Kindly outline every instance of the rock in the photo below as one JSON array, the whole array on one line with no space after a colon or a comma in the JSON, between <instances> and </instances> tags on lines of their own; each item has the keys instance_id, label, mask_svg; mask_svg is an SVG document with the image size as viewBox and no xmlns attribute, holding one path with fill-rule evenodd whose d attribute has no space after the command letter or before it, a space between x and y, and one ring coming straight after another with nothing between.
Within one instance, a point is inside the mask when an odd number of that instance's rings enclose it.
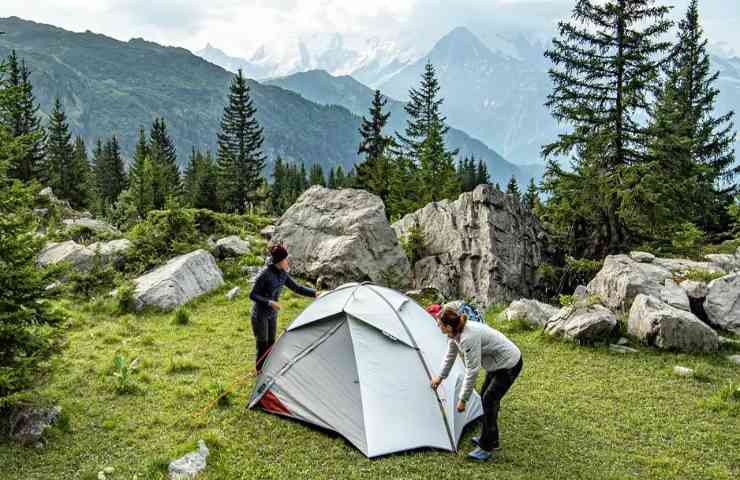
<instances>
[{"instance_id":1,"label":"rock","mask_svg":"<svg viewBox=\"0 0 740 480\"><path fill-rule=\"evenodd\" d=\"M626 354L634 353L638 353L638 350L635 349L627 346L615 344L611 344L609 347L609 351L613 353Z\"/></svg>"},{"instance_id":2,"label":"rock","mask_svg":"<svg viewBox=\"0 0 740 480\"><path fill-rule=\"evenodd\" d=\"M98 234L106 234L119 236L122 234L115 227L103 221L87 217L83 217L79 218L70 218L62 220L62 222L66 227L68 229L76 227L82 227L87 228Z\"/></svg>"},{"instance_id":3,"label":"rock","mask_svg":"<svg viewBox=\"0 0 740 480\"><path fill-rule=\"evenodd\" d=\"M734 273L729 275L716 279L709 283L708 287L708 293L703 305L709 321L713 325L736 334L740 334L740 273Z\"/></svg>"},{"instance_id":4,"label":"rock","mask_svg":"<svg viewBox=\"0 0 740 480\"><path fill-rule=\"evenodd\" d=\"M629 255L634 261L641 263L651 263L657 258L653 254L646 252L636 251L632 251Z\"/></svg>"},{"instance_id":5,"label":"rock","mask_svg":"<svg viewBox=\"0 0 740 480\"><path fill-rule=\"evenodd\" d=\"M223 275L211 253L201 249L172 259L162 266L134 280L135 286L134 297L136 308L140 310L146 306L152 306L164 310L169 310L186 303L193 299L220 287L224 284Z\"/></svg>"},{"instance_id":6,"label":"rock","mask_svg":"<svg viewBox=\"0 0 740 480\"><path fill-rule=\"evenodd\" d=\"M37 443L41 441L44 431L56 422L59 418L62 411L60 407L55 406L50 408L42 407L20 407L11 412L10 419L10 439L23 445L29 446Z\"/></svg>"},{"instance_id":7,"label":"rock","mask_svg":"<svg viewBox=\"0 0 740 480\"><path fill-rule=\"evenodd\" d=\"M666 279L671 279L672 275L669 269L652 263L639 263L626 255L611 255L606 257L602 268L587 286L589 294L597 295L608 308L623 310L629 309L635 297L641 293L658 297Z\"/></svg>"},{"instance_id":8,"label":"rock","mask_svg":"<svg viewBox=\"0 0 740 480\"><path fill-rule=\"evenodd\" d=\"M239 295L241 291L240 287L234 287L226 293L225 297L230 301L231 301Z\"/></svg>"},{"instance_id":9,"label":"rock","mask_svg":"<svg viewBox=\"0 0 740 480\"><path fill-rule=\"evenodd\" d=\"M55 281L45 287L45 291L52 291L58 289L63 284L59 281Z\"/></svg>"},{"instance_id":10,"label":"rock","mask_svg":"<svg viewBox=\"0 0 740 480\"><path fill-rule=\"evenodd\" d=\"M333 190L318 186L313 186L301 195L295 204L290 207L278 221L272 238L273 242L285 244L289 252L291 272L308 279L315 280L321 277L324 284L332 288L348 282L369 281L397 286L404 286L410 283L410 268L408 260L386 218L385 208L380 198L362 190L349 189Z\"/></svg>"},{"instance_id":11,"label":"rock","mask_svg":"<svg viewBox=\"0 0 740 480\"><path fill-rule=\"evenodd\" d=\"M203 440L198 440L198 450L189 453L178 459L170 462L168 469L170 480L180 480L196 478L198 474L206 468L206 463L209 451Z\"/></svg>"},{"instance_id":12,"label":"rock","mask_svg":"<svg viewBox=\"0 0 740 480\"><path fill-rule=\"evenodd\" d=\"M217 257L222 258L243 256L249 252L250 244L236 235L232 235L224 238L222 238L215 242L214 253Z\"/></svg>"},{"instance_id":13,"label":"rock","mask_svg":"<svg viewBox=\"0 0 740 480\"><path fill-rule=\"evenodd\" d=\"M740 354L734 354L736 355L731 355L726 357L728 360L736 365L740 366Z\"/></svg>"},{"instance_id":14,"label":"rock","mask_svg":"<svg viewBox=\"0 0 740 480\"><path fill-rule=\"evenodd\" d=\"M624 337L620 337L617 342L617 345L622 346L627 346L630 344L630 340L628 338Z\"/></svg>"},{"instance_id":15,"label":"rock","mask_svg":"<svg viewBox=\"0 0 740 480\"><path fill-rule=\"evenodd\" d=\"M46 217L49 213L49 209L47 208L35 208L33 211L34 215L38 217Z\"/></svg>"},{"instance_id":16,"label":"rock","mask_svg":"<svg viewBox=\"0 0 740 480\"><path fill-rule=\"evenodd\" d=\"M654 297L639 293L630 310L628 321L628 333L648 344L662 349L686 352L716 352L719 345L717 334L709 327L691 313L671 306Z\"/></svg>"},{"instance_id":17,"label":"rock","mask_svg":"<svg viewBox=\"0 0 740 480\"><path fill-rule=\"evenodd\" d=\"M106 475L110 475L114 473L115 471L114 467L105 467L103 470L103 471Z\"/></svg>"},{"instance_id":18,"label":"rock","mask_svg":"<svg viewBox=\"0 0 740 480\"><path fill-rule=\"evenodd\" d=\"M467 298L484 308L496 303L508 303L518 298L533 296L539 279L538 267L548 256L543 228L532 212L511 196L503 193L491 185L479 185L474 191L461 194L455 201L447 200L431 203L394 223L393 228L399 238L405 238L418 224L421 234L419 257L414 266L414 286L434 286L447 298Z\"/></svg>"},{"instance_id":19,"label":"rock","mask_svg":"<svg viewBox=\"0 0 740 480\"><path fill-rule=\"evenodd\" d=\"M104 471L99 471L97 475L97 480L107 480L107 477Z\"/></svg>"},{"instance_id":20,"label":"rock","mask_svg":"<svg viewBox=\"0 0 740 480\"><path fill-rule=\"evenodd\" d=\"M89 271L93 268L95 254L90 249L71 240L59 243L49 243L40 253L37 262L40 267L45 267L63 262L69 262L72 269L83 272Z\"/></svg>"},{"instance_id":21,"label":"rock","mask_svg":"<svg viewBox=\"0 0 740 480\"><path fill-rule=\"evenodd\" d=\"M103 263L107 263L120 264L124 259L126 254L133 246L132 242L126 239L120 239L107 242L96 242L87 247L89 249L99 256Z\"/></svg>"},{"instance_id":22,"label":"rock","mask_svg":"<svg viewBox=\"0 0 740 480\"><path fill-rule=\"evenodd\" d=\"M546 323L545 333L555 337L562 337L566 339L589 343L602 340L610 336L617 324L617 319L614 312L599 304L591 305L572 305L564 307Z\"/></svg>"},{"instance_id":23,"label":"rock","mask_svg":"<svg viewBox=\"0 0 740 480\"><path fill-rule=\"evenodd\" d=\"M55 196L51 187L46 187L42 189L42 190L38 192L37 197L40 199L44 199L51 203L56 203L58 200L56 196Z\"/></svg>"},{"instance_id":24,"label":"rock","mask_svg":"<svg viewBox=\"0 0 740 480\"><path fill-rule=\"evenodd\" d=\"M676 308L689 312L691 311L689 302L689 298L685 290L680 287L671 279L666 279L664 285L663 289L661 289L659 297L661 301Z\"/></svg>"},{"instance_id":25,"label":"rock","mask_svg":"<svg viewBox=\"0 0 740 480\"><path fill-rule=\"evenodd\" d=\"M412 290L405 292L407 296L409 296L422 306L426 306L432 304L440 304L445 302L446 300L439 290L433 287L426 287L424 288Z\"/></svg>"},{"instance_id":26,"label":"rock","mask_svg":"<svg viewBox=\"0 0 740 480\"><path fill-rule=\"evenodd\" d=\"M684 290L690 299L699 299L703 301L706 296L707 296L708 292L707 284L705 282L689 280L685 280L678 285Z\"/></svg>"},{"instance_id":27,"label":"rock","mask_svg":"<svg viewBox=\"0 0 740 480\"><path fill-rule=\"evenodd\" d=\"M559 310L558 308L536 300L526 299L521 299L513 302L510 305L504 312L506 319L510 321L520 321L532 327L540 327L545 325L550 318L558 314Z\"/></svg>"},{"instance_id":28,"label":"rock","mask_svg":"<svg viewBox=\"0 0 740 480\"><path fill-rule=\"evenodd\" d=\"M673 273L680 276L687 274L689 271L694 270L705 271L715 273L726 273L724 270L709 262L700 262L686 259L660 258L656 258L655 263L663 267L668 269Z\"/></svg>"},{"instance_id":29,"label":"rock","mask_svg":"<svg viewBox=\"0 0 740 480\"><path fill-rule=\"evenodd\" d=\"M586 300L589 297L587 287L583 285L578 285L574 291L573 296L574 301L578 302Z\"/></svg>"},{"instance_id":30,"label":"rock","mask_svg":"<svg viewBox=\"0 0 740 480\"><path fill-rule=\"evenodd\" d=\"M269 225L260 230L260 234L265 238L269 240L270 239L272 238L275 232L275 225Z\"/></svg>"},{"instance_id":31,"label":"rock","mask_svg":"<svg viewBox=\"0 0 740 480\"><path fill-rule=\"evenodd\" d=\"M735 272L740 270L740 259L736 255L730 254L707 254L704 258L712 265L729 273Z\"/></svg>"},{"instance_id":32,"label":"rock","mask_svg":"<svg viewBox=\"0 0 740 480\"><path fill-rule=\"evenodd\" d=\"M686 367L678 366L674 366L673 371L673 373L679 376L688 377L690 377L694 375L694 370Z\"/></svg>"}]
</instances>

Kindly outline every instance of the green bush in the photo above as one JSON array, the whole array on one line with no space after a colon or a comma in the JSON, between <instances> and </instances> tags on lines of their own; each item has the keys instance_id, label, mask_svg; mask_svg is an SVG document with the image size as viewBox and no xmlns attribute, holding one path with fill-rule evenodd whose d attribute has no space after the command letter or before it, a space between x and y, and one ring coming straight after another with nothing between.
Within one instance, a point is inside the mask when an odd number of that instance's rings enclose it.
<instances>
[{"instance_id":1,"label":"green bush","mask_svg":"<svg viewBox=\"0 0 740 480\"><path fill-rule=\"evenodd\" d=\"M424 251L424 241L423 230L417 221L401 239L401 245L412 267L414 266L417 261L423 257Z\"/></svg>"},{"instance_id":2,"label":"green bush","mask_svg":"<svg viewBox=\"0 0 740 480\"><path fill-rule=\"evenodd\" d=\"M189 309L185 306L181 306L175 310L173 318L173 323L180 325L188 325L191 320L191 313Z\"/></svg>"},{"instance_id":3,"label":"green bush","mask_svg":"<svg viewBox=\"0 0 740 480\"><path fill-rule=\"evenodd\" d=\"M133 393L138 390L132 378L132 374L138 367L139 362L138 358L129 363L123 355L118 354L114 357L113 366L114 389L120 394L126 394Z\"/></svg>"},{"instance_id":4,"label":"green bush","mask_svg":"<svg viewBox=\"0 0 740 480\"><path fill-rule=\"evenodd\" d=\"M131 282L125 282L117 288L115 297L117 310L119 314L135 313L136 309L136 302L134 297L135 289L135 285Z\"/></svg>"},{"instance_id":5,"label":"green bush","mask_svg":"<svg viewBox=\"0 0 740 480\"><path fill-rule=\"evenodd\" d=\"M684 279L708 283L715 279L720 278L726 275L726 274L719 272L705 270L699 269L690 269L682 278Z\"/></svg>"},{"instance_id":6,"label":"green bush","mask_svg":"<svg viewBox=\"0 0 740 480\"><path fill-rule=\"evenodd\" d=\"M118 277L117 273L111 265L105 264L101 261L100 256L96 256L93 262L93 266L90 271L84 272L72 270L69 275L69 281L67 287L69 292L76 297L89 298L102 293L106 293L113 289Z\"/></svg>"},{"instance_id":7,"label":"green bush","mask_svg":"<svg viewBox=\"0 0 740 480\"><path fill-rule=\"evenodd\" d=\"M550 301L556 302L560 300L560 295L570 295L578 285L586 285L593 279L603 266L603 261L599 260L583 259L578 259L567 256L562 265L556 265L545 262L538 266L537 275L536 288L541 292L540 296Z\"/></svg>"},{"instance_id":8,"label":"green bush","mask_svg":"<svg viewBox=\"0 0 740 480\"><path fill-rule=\"evenodd\" d=\"M693 224L688 222L681 225L673 234L671 242L674 254L692 257L698 256L701 251L704 237L704 232Z\"/></svg>"}]
</instances>

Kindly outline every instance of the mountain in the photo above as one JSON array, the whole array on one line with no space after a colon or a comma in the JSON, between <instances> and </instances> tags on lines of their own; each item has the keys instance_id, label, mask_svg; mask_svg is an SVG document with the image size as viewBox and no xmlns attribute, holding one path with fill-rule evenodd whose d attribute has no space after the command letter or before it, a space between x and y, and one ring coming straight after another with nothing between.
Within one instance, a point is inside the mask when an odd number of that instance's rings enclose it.
<instances>
[{"instance_id":1,"label":"mountain","mask_svg":"<svg viewBox=\"0 0 740 480\"><path fill-rule=\"evenodd\" d=\"M714 55L710 58L714 68L720 72L716 85L720 92L718 96L716 110L718 114L723 114L730 110L735 112L734 124L736 130L740 130L740 57L735 56L727 58ZM736 161L740 164L740 134L739 132L736 143Z\"/></svg>"},{"instance_id":2,"label":"mountain","mask_svg":"<svg viewBox=\"0 0 740 480\"><path fill-rule=\"evenodd\" d=\"M312 70L266 81L270 85L275 85L301 94L304 98L323 105L341 105L357 115L367 115L374 91L350 76L334 76L323 70ZM540 177L542 168L521 167L512 164L482 142L471 137L464 132L451 127L446 137L447 145L454 149L459 149L461 156L471 155L486 162L493 181L505 184L513 174L521 183L528 182L531 176ZM403 131L406 125L407 115L402 102L389 98L386 109L391 112L388 125L388 132Z\"/></svg>"},{"instance_id":3,"label":"mountain","mask_svg":"<svg viewBox=\"0 0 740 480\"><path fill-rule=\"evenodd\" d=\"M405 68L381 85L381 90L390 96L405 100L410 87L417 85L426 63L430 61L435 65L441 88L441 95L446 99L442 109L451 124L488 144L496 147L504 157L515 163L539 163L539 151L542 144L555 138L558 132L557 126L544 106L545 99L551 87L544 62L533 61L536 57L531 51L533 47L522 37L515 38L514 47L522 54L514 56L510 51L492 50L466 28L460 27L453 30L437 42L429 53Z\"/></svg>"},{"instance_id":4,"label":"mountain","mask_svg":"<svg viewBox=\"0 0 740 480\"><path fill-rule=\"evenodd\" d=\"M311 70L324 70L334 75L350 75L368 85L376 85L391 77L411 63L415 53L399 48L393 41L383 41L376 37L349 42L340 33L318 35L290 40L280 45L261 45L248 59L230 56L208 43L204 49L195 52L195 54L230 71L235 72L241 68L246 76L258 80L284 76Z\"/></svg>"},{"instance_id":5,"label":"mountain","mask_svg":"<svg viewBox=\"0 0 740 480\"><path fill-rule=\"evenodd\" d=\"M116 134L120 139L124 153L131 157L140 127L149 128L153 119L158 116L165 118L176 144L180 165L184 164L193 146L215 150L216 136L233 74L196 56L182 48L166 47L140 39L123 42L91 32L75 33L51 26L11 17L0 19L0 30L8 33L0 37L0 55L6 56L12 48L30 65L35 94L43 112L48 113L56 96L60 97L68 115L73 133L82 135L90 149L97 138ZM325 168L340 164L349 169L357 160L360 119L343 107L319 105L287 90L250 81L251 91L265 135L265 150L271 159L279 154L293 161L320 162Z\"/></svg>"}]
</instances>

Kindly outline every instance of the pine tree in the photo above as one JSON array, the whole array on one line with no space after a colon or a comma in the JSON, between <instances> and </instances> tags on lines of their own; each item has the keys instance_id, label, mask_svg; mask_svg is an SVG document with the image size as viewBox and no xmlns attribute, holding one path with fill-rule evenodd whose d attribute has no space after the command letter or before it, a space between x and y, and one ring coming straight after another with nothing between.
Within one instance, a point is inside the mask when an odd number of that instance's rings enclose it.
<instances>
[{"instance_id":1,"label":"pine tree","mask_svg":"<svg viewBox=\"0 0 740 480\"><path fill-rule=\"evenodd\" d=\"M210 152L203 153L193 147L188 165L186 169L183 182L185 203L190 207L207 209L216 211L219 207L217 192L217 185L218 179L216 169Z\"/></svg>"},{"instance_id":2,"label":"pine tree","mask_svg":"<svg viewBox=\"0 0 740 480\"><path fill-rule=\"evenodd\" d=\"M718 90L714 85L720 72L712 73L706 39L699 20L698 1L692 0L685 17L679 23L678 40L672 50L665 68L665 82L656 95L655 105L651 110L648 151L649 161L634 173L633 182L637 185L625 195L626 208L632 212L633 228L649 239L668 239L688 221L707 231L723 231L730 225L725 210L731 203L736 188L731 182L740 167L734 166L733 112L714 117L714 108Z\"/></svg>"},{"instance_id":3,"label":"pine tree","mask_svg":"<svg viewBox=\"0 0 740 480\"><path fill-rule=\"evenodd\" d=\"M320 164L316 163L311 166L309 177L309 182L310 186L319 185L326 186L326 181L323 170Z\"/></svg>"},{"instance_id":4,"label":"pine tree","mask_svg":"<svg viewBox=\"0 0 740 480\"><path fill-rule=\"evenodd\" d=\"M68 200L72 197L80 198L79 190L82 185L77 176L78 172L73 171L72 167L73 157L73 147L71 143L71 136L66 118L60 99L56 97L50 116L50 120L46 142L46 153L47 185L51 187L55 194L60 198Z\"/></svg>"},{"instance_id":5,"label":"pine tree","mask_svg":"<svg viewBox=\"0 0 740 480\"><path fill-rule=\"evenodd\" d=\"M78 134L75 138L73 149L73 171L77 172L75 175L80 185L80 199L70 199L71 205L76 208L88 208L93 206L96 192L95 183L95 178L91 168L87 150L84 140Z\"/></svg>"},{"instance_id":6,"label":"pine tree","mask_svg":"<svg viewBox=\"0 0 740 480\"><path fill-rule=\"evenodd\" d=\"M479 160L476 171L476 185L487 184L491 183L489 174L486 163L482 160Z\"/></svg>"},{"instance_id":7,"label":"pine tree","mask_svg":"<svg viewBox=\"0 0 740 480\"><path fill-rule=\"evenodd\" d=\"M507 185L507 188L506 193L513 195L515 199L520 200L521 196L521 193L518 184L518 182L514 176L512 176L509 181Z\"/></svg>"},{"instance_id":8,"label":"pine tree","mask_svg":"<svg viewBox=\"0 0 740 480\"><path fill-rule=\"evenodd\" d=\"M129 190L139 218L145 218L147 214L153 207L153 180L151 176L152 169L149 146L147 140L145 130L140 128L138 141L136 145L132 162L128 172L129 176Z\"/></svg>"},{"instance_id":9,"label":"pine tree","mask_svg":"<svg viewBox=\"0 0 740 480\"><path fill-rule=\"evenodd\" d=\"M343 165L337 165L334 177L335 178L336 188L348 188L351 184L342 166Z\"/></svg>"},{"instance_id":10,"label":"pine tree","mask_svg":"<svg viewBox=\"0 0 740 480\"><path fill-rule=\"evenodd\" d=\"M225 108L221 123L221 131L218 135L218 162L220 174L220 188L225 208L229 211L243 212L249 202L258 200L258 189L262 183L262 173L265 163L265 158L262 152L263 132L255 117L256 109L251 98L248 84L240 69L231 82L228 104Z\"/></svg>"},{"instance_id":11,"label":"pine tree","mask_svg":"<svg viewBox=\"0 0 740 480\"><path fill-rule=\"evenodd\" d=\"M47 181L47 175L44 158L45 133L38 115L39 107L35 100L33 89L30 79L30 71L24 61L19 62L14 49L7 58L0 79L0 89L5 91L0 104L0 121L7 129L10 135L14 138L20 139L22 145L26 145L24 154L13 157L14 163L9 166L9 176L25 181L36 180Z\"/></svg>"},{"instance_id":12,"label":"pine tree","mask_svg":"<svg viewBox=\"0 0 740 480\"><path fill-rule=\"evenodd\" d=\"M123 161L120 154L120 147L116 136L114 135L103 145L99 139L94 154L94 165L97 184L97 190L103 208L107 208L113 205L120 195L127 187L127 179Z\"/></svg>"},{"instance_id":13,"label":"pine tree","mask_svg":"<svg viewBox=\"0 0 740 480\"><path fill-rule=\"evenodd\" d=\"M37 258L46 240L36 235L37 223L33 209L33 190L8 177L8 169L21 163L28 151L28 145L23 138L15 136L12 130L0 123L0 266L0 377L0 404L4 407L14 400L13 395L34 385L53 350L53 335L61 320L48 300L51 293L46 287L52 280L48 270L38 267ZM3 87L0 91L0 102L6 101L9 93ZM0 74L4 68L0 65Z\"/></svg>"},{"instance_id":14,"label":"pine tree","mask_svg":"<svg viewBox=\"0 0 740 480\"><path fill-rule=\"evenodd\" d=\"M365 160L357 166L357 187L378 195L384 203L387 202L389 191L389 179L390 161L386 152L393 143L393 138L382 134L391 112L384 113L383 110L387 103L387 99L382 96L380 91L376 90L369 110L370 119L363 117L360 129L361 139L357 154L365 153Z\"/></svg>"},{"instance_id":15,"label":"pine tree","mask_svg":"<svg viewBox=\"0 0 740 480\"><path fill-rule=\"evenodd\" d=\"M530 210L535 211L539 204L540 203L538 189L535 183L534 178L531 178L526 192L523 197L523 202Z\"/></svg>"},{"instance_id":16,"label":"pine tree","mask_svg":"<svg viewBox=\"0 0 740 480\"><path fill-rule=\"evenodd\" d=\"M584 237L569 237L574 242L565 246L571 253L587 251L588 255L598 256L623 250L634 240L627 227L622 208L622 193L631 187L624 182L631 176L629 170L645 161L645 128L638 120L648 107L649 94L655 85L663 55L670 45L660 39L672 24L666 17L669 7L656 6L654 0L609 0L602 2L578 0L573 11L572 22L559 22L559 35L545 55L554 63L549 73L555 87L546 104L557 121L571 127L554 142L543 147L543 152L548 161L545 186L550 195L548 203L549 226L556 230L555 237L574 231L575 224L586 225ZM564 193L558 193L554 190L570 188L573 174L595 176L581 179L582 186L593 190L577 192L588 198L588 208L583 208ZM550 157L571 155L574 159L573 172L565 172Z\"/></svg>"},{"instance_id":17,"label":"pine tree","mask_svg":"<svg viewBox=\"0 0 740 480\"><path fill-rule=\"evenodd\" d=\"M174 144L167 131L165 120L161 118L156 118L152 125L148 147L149 158L152 165L151 169L152 209L164 209L168 202L176 200L182 194L182 188L179 168L177 164L177 156Z\"/></svg>"},{"instance_id":18,"label":"pine tree","mask_svg":"<svg viewBox=\"0 0 740 480\"><path fill-rule=\"evenodd\" d=\"M437 123L433 123L428 136L421 147L419 162L420 189L418 196L422 205L431 202L453 198L460 194L461 190L460 180L455 169L452 154L445 151L444 143Z\"/></svg>"}]
</instances>

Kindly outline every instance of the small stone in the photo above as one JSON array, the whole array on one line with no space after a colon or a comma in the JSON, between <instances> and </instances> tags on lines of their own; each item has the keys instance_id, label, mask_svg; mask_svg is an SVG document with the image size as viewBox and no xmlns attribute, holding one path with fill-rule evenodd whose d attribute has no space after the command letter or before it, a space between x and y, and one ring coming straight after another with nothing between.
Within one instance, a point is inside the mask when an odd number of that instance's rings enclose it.
<instances>
[{"instance_id":1,"label":"small stone","mask_svg":"<svg viewBox=\"0 0 740 480\"><path fill-rule=\"evenodd\" d=\"M574 291L573 296L574 300L577 301L582 301L587 299L588 297L588 291L586 286L582 285L578 285Z\"/></svg>"},{"instance_id":2,"label":"small stone","mask_svg":"<svg viewBox=\"0 0 740 480\"><path fill-rule=\"evenodd\" d=\"M635 349L630 347L624 346L623 345L611 344L609 347L609 351L613 353L625 354L634 353L638 353L638 350Z\"/></svg>"},{"instance_id":3,"label":"small stone","mask_svg":"<svg viewBox=\"0 0 740 480\"><path fill-rule=\"evenodd\" d=\"M234 287L226 294L226 298L231 301L232 300L237 296L239 295L241 291L240 287Z\"/></svg>"},{"instance_id":4,"label":"small stone","mask_svg":"<svg viewBox=\"0 0 740 480\"><path fill-rule=\"evenodd\" d=\"M685 377L693 376L694 372L694 370L686 367L678 366L674 366L673 371L674 374Z\"/></svg>"},{"instance_id":5,"label":"small stone","mask_svg":"<svg viewBox=\"0 0 740 480\"><path fill-rule=\"evenodd\" d=\"M115 471L114 467L107 467L103 469L103 472L107 475L113 474Z\"/></svg>"},{"instance_id":6,"label":"small stone","mask_svg":"<svg viewBox=\"0 0 740 480\"><path fill-rule=\"evenodd\" d=\"M106 476L104 472L102 470L98 472L97 477L98 480L106 480L107 477Z\"/></svg>"},{"instance_id":7,"label":"small stone","mask_svg":"<svg viewBox=\"0 0 740 480\"><path fill-rule=\"evenodd\" d=\"M728 360L736 365L740 366L740 354L737 354L728 356L727 357Z\"/></svg>"},{"instance_id":8,"label":"small stone","mask_svg":"<svg viewBox=\"0 0 740 480\"><path fill-rule=\"evenodd\" d=\"M647 252L635 251L630 252L630 257L634 260L639 263L652 263L655 259L654 255Z\"/></svg>"},{"instance_id":9,"label":"small stone","mask_svg":"<svg viewBox=\"0 0 740 480\"><path fill-rule=\"evenodd\" d=\"M624 337L620 337L618 341L617 340L617 345L622 346L626 346L630 344L630 340L628 338Z\"/></svg>"},{"instance_id":10,"label":"small stone","mask_svg":"<svg viewBox=\"0 0 740 480\"><path fill-rule=\"evenodd\" d=\"M171 480L180 480L196 478L199 473L206 468L206 461L209 451L203 440L198 440L198 450L187 454L180 458L171 462L168 468L169 476Z\"/></svg>"}]
</instances>

